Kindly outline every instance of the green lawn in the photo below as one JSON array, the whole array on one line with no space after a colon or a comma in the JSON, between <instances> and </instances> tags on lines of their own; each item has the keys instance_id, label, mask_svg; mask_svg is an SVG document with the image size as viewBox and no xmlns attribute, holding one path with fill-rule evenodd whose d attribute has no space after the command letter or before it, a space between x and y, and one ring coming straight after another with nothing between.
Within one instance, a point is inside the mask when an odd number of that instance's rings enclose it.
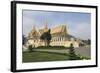
<instances>
[{"instance_id":1,"label":"green lawn","mask_svg":"<svg viewBox=\"0 0 100 73\"><path fill-rule=\"evenodd\" d=\"M38 62L51 61L59 61L68 60L68 55L66 54L59 54L55 53L43 52L23 52L23 62Z\"/></svg>"}]
</instances>

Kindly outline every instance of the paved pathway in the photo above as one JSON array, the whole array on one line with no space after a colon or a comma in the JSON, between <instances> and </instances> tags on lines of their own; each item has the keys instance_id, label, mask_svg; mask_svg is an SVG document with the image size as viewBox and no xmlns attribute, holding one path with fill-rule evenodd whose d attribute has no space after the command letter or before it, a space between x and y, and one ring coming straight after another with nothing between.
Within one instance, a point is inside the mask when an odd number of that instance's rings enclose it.
<instances>
[{"instance_id":1,"label":"paved pathway","mask_svg":"<svg viewBox=\"0 0 100 73\"><path fill-rule=\"evenodd\" d=\"M86 57L91 58L91 49L88 45L88 47L83 47L75 48L75 53L78 54L82 55Z\"/></svg>"}]
</instances>

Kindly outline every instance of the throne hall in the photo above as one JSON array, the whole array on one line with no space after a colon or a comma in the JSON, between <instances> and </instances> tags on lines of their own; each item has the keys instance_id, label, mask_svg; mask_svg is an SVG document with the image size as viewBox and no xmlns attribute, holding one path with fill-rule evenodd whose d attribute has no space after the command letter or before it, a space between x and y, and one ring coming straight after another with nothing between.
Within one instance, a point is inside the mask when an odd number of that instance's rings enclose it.
<instances>
[{"instance_id":1,"label":"throne hall","mask_svg":"<svg viewBox=\"0 0 100 73\"><path fill-rule=\"evenodd\" d=\"M79 39L75 38L75 37L68 33L68 29L66 25L61 24L52 28L49 28L48 27L47 22L44 27L45 28L39 29L35 28L35 25L29 33L27 38L27 42L26 45L29 46L27 45L32 45L33 47L44 46L45 46L44 40L43 42L40 38L40 37L44 32L48 32L49 29L52 31L50 31L51 37L52 37L50 42L50 46L60 46L69 47L71 43L72 44L73 44L74 47L79 47Z\"/></svg>"}]
</instances>

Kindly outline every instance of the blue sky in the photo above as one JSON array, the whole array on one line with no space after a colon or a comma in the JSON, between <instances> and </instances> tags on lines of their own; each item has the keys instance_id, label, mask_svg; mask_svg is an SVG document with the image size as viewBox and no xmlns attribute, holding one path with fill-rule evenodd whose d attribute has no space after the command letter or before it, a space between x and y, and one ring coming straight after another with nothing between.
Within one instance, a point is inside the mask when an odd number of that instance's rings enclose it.
<instances>
[{"instance_id":1,"label":"blue sky","mask_svg":"<svg viewBox=\"0 0 100 73\"><path fill-rule=\"evenodd\" d=\"M80 38L81 39L90 39L91 31L91 22L90 24L91 20L91 14L89 13L84 13L80 12L82 13L76 12L63 12L47 11L41 11L23 10L23 34L27 36L27 34L31 31L33 26L35 26L35 28L39 29L44 27L45 23L47 22L49 28L53 28L54 27L62 24L66 25L66 26L68 29L68 33L75 36L76 37Z\"/></svg>"}]
</instances>

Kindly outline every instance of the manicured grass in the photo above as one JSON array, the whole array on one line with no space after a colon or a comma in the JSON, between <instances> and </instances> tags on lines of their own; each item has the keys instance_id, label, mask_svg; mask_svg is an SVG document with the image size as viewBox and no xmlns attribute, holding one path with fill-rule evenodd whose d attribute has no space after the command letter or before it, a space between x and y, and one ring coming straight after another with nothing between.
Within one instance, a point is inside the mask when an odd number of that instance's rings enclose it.
<instances>
[{"instance_id":1,"label":"manicured grass","mask_svg":"<svg viewBox=\"0 0 100 73\"><path fill-rule=\"evenodd\" d=\"M66 54L59 54L55 53L43 52L39 52L33 51L35 52L23 52L23 62L38 62L51 61L59 61L68 60L68 55Z\"/></svg>"}]
</instances>

